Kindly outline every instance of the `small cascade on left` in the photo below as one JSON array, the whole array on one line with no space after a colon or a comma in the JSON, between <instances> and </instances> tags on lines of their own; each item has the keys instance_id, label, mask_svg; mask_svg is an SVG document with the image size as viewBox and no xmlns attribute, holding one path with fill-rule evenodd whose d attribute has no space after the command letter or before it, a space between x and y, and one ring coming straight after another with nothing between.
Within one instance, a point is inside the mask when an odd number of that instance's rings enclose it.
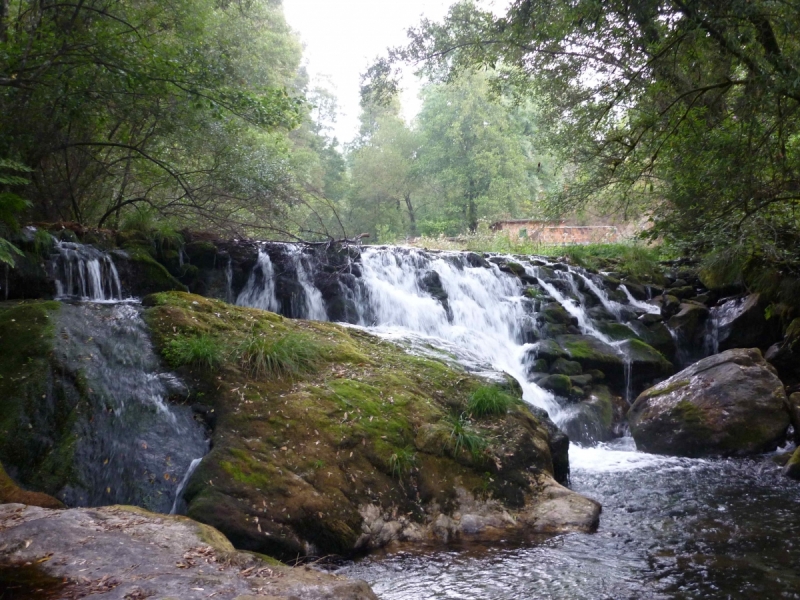
<instances>
[{"instance_id":1,"label":"small cascade on left","mask_svg":"<svg viewBox=\"0 0 800 600\"><path fill-rule=\"evenodd\" d=\"M54 245L54 253L49 264L50 272L56 286L56 297L60 299L80 299L98 302L107 301L117 301L122 299L122 289L118 272L110 255L92 246L72 242L56 241Z\"/></svg>"}]
</instances>

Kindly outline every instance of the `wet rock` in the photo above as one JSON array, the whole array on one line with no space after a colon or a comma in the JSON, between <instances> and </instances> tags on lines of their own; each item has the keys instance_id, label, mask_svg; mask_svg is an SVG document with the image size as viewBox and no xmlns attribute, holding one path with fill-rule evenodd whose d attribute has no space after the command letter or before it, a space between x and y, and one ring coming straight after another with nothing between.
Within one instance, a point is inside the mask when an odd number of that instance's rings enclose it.
<instances>
[{"instance_id":1,"label":"wet rock","mask_svg":"<svg viewBox=\"0 0 800 600\"><path fill-rule=\"evenodd\" d=\"M667 360L672 361L677 352L675 340L668 329L663 322L650 320L649 325L645 319L628 321L628 325L636 334L639 339L651 346L663 354ZM657 315L648 315L659 318Z\"/></svg>"},{"instance_id":2,"label":"wet rock","mask_svg":"<svg viewBox=\"0 0 800 600\"><path fill-rule=\"evenodd\" d=\"M616 436L615 429L615 417L614 404L611 392L606 386L596 385L591 389L588 398L570 407L569 414L564 426L565 430L571 441L584 445L588 445L598 442L608 441Z\"/></svg>"},{"instance_id":3,"label":"wet rock","mask_svg":"<svg viewBox=\"0 0 800 600\"><path fill-rule=\"evenodd\" d=\"M465 259L468 265L472 267L478 268L490 268L490 263L486 259L477 254L473 252L470 252L465 255Z\"/></svg>"},{"instance_id":4,"label":"wet rock","mask_svg":"<svg viewBox=\"0 0 800 600\"><path fill-rule=\"evenodd\" d=\"M680 304L680 310L667 321L667 326L675 334L678 350L681 354L681 361L684 365L692 362L706 354L708 350L704 347L707 328L707 322L709 315L709 308L699 303L688 301Z\"/></svg>"},{"instance_id":5,"label":"wet rock","mask_svg":"<svg viewBox=\"0 0 800 600\"><path fill-rule=\"evenodd\" d=\"M639 340L632 339L620 343L620 349L631 363L631 385L634 390L638 390L654 381L659 381L674 372L674 367L662 354L652 347Z\"/></svg>"},{"instance_id":6,"label":"wet rock","mask_svg":"<svg viewBox=\"0 0 800 600\"><path fill-rule=\"evenodd\" d=\"M790 459L783 469L783 474L788 477L796 480L800 481L800 447L795 450L795 451Z\"/></svg>"},{"instance_id":7,"label":"wet rock","mask_svg":"<svg viewBox=\"0 0 800 600\"><path fill-rule=\"evenodd\" d=\"M636 299L640 301L645 301L650 300L650 295L646 286L633 282L629 280L625 280L620 283L624 284L632 296Z\"/></svg>"},{"instance_id":8,"label":"wet rock","mask_svg":"<svg viewBox=\"0 0 800 600\"><path fill-rule=\"evenodd\" d=\"M536 381L538 386L546 390L550 391L559 396L568 397L572 389L572 384L568 375L556 374L554 375L549 375Z\"/></svg>"},{"instance_id":9,"label":"wet rock","mask_svg":"<svg viewBox=\"0 0 800 600\"><path fill-rule=\"evenodd\" d=\"M659 314L646 313L639 316L638 320L646 326L654 325L652 324L663 322L663 317Z\"/></svg>"},{"instance_id":10,"label":"wet rock","mask_svg":"<svg viewBox=\"0 0 800 600\"><path fill-rule=\"evenodd\" d=\"M571 361L562 358L558 358L552 363L550 370L551 374L561 374L570 376L575 375L580 375L582 372L582 368L579 362Z\"/></svg>"},{"instance_id":11,"label":"wet rock","mask_svg":"<svg viewBox=\"0 0 800 600\"><path fill-rule=\"evenodd\" d=\"M692 297L696 294L696 290L691 286L685 285L678 287L673 287L668 290L669 294L676 297L681 300L687 299Z\"/></svg>"},{"instance_id":12,"label":"wet rock","mask_svg":"<svg viewBox=\"0 0 800 600\"><path fill-rule=\"evenodd\" d=\"M704 359L640 394L628 414L630 429L639 449L652 453L685 456L707 456L755 454L773 449L784 440L787 429L790 423L786 397L782 384L766 362L758 349L734 349Z\"/></svg>"},{"instance_id":13,"label":"wet rock","mask_svg":"<svg viewBox=\"0 0 800 600\"><path fill-rule=\"evenodd\" d=\"M525 268L520 264L512 261L509 261L499 266L500 271L514 275L518 277L525 276L526 274Z\"/></svg>"},{"instance_id":14,"label":"wet rock","mask_svg":"<svg viewBox=\"0 0 800 600\"><path fill-rule=\"evenodd\" d=\"M624 361L619 352L613 347L592 336L580 335L561 335L556 340L557 344L566 352L570 359L581 364L584 371L588 371L592 369L597 369L604 372L609 379L617 383L624 382Z\"/></svg>"},{"instance_id":15,"label":"wet rock","mask_svg":"<svg viewBox=\"0 0 800 600\"><path fill-rule=\"evenodd\" d=\"M557 341L550 339L541 339L534 346L527 351L527 355L530 361L541 359L551 362L559 358L568 357L567 353Z\"/></svg>"},{"instance_id":16,"label":"wet rock","mask_svg":"<svg viewBox=\"0 0 800 600\"><path fill-rule=\"evenodd\" d=\"M793 392L788 397L788 405L790 414L790 418L794 431L794 442L800 445L800 392Z\"/></svg>"},{"instance_id":17,"label":"wet rock","mask_svg":"<svg viewBox=\"0 0 800 600\"><path fill-rule=\"evenodd\" d=\"M669 294L662 295L661 306L661 314L664 319L668 319L680 311L680 300L676 297Z\"/></svg>"},{"instance_id":18,"label":"wet rock","mask_svg":"<svg viewBox=\"0 0 800 600\"><path fill-rule=\"evenodd\" d=\"M225 600L240 598L265 598L263 590L268 590L269 598L284 599L377 600L366 582L336 576L304 567L289 567L275 561L266 561L256 555L236 551L217 530L185 518L152 513L131 507L113 506L94 509L74 509L57 511L17 504L0 505L0 528L3 532L4 561L18 565L38 563L46 575L67 581L57 597L76 598L98 594L110 600L156 597L198 600L211 596Z\"/></svg>"},{"instance_id":19,"label":"wet rock","mask_svg":"<svg viewBox=\"0 0 800 600\"><path fill-rule=\"evenodd\" d=\"M423 274L419 281L420 287L428 293L440 303L446 312L448 320L452 322L453 316L452 310L449 304L449 298L447 293L444 289L439 273L433 270L430 270Z\"/></svg>"},{"instance_id":20,"label":"wet rock","mask_svg":"<svg viewBox=\"0 0 800 600\"><path fill-rule=\"evenodd\" d=\"M780 324L778 318L767 319L765 313L769 302L757 294L752 294L744 298L731 300L718 307L719 328L718 337L720 351L732 348L747 348L756 347L765 352L774 343L780 340L781 336Z\"/></svg>"},{"instance_id":21,"label":"wet rock","mask_svg":"<svg viewBox=\"0 0 800 600\"><path fill-rule=\"evenodd\" d=\"M594 378L591 374L582 374L570 376L570 381L572 382L573 386L577 386L583 388L590 386Z\"/></svg>"},{"instance_id":22,"label":"wet rock","mask_svg":"<svg viewBox=\"0 0 800 600\"><path fill-rule=\"evenodd\" d=\"M772 345L767 351L765 356L766 360L776 368L782 381L788 386L800 384L800 318L796 318L788 326L785 333L784 339Z\"/></svg>"},{"instance_id":23,"label":"wet rock","mask_svg":"<svg viewBox=\"0 0 800 600\"><path fill-rule=\"evenodd\" d=\"M540 315L548 324L571 325L577 325L577 319L571 315L557 302L552 302L545 305L540 311Z\"/></svg>"},{"instance_id":24,"label":"wet rock","mask_svg":"<svg viewBox=\"0 0 800 600\"><path fill-rule=\"evenodd\" d=\"M593 321L598 322L616 322L616 317L603 306L599 304L596 306L592 307L587 310L587 314Z\"/></svg>"}]
</instances>

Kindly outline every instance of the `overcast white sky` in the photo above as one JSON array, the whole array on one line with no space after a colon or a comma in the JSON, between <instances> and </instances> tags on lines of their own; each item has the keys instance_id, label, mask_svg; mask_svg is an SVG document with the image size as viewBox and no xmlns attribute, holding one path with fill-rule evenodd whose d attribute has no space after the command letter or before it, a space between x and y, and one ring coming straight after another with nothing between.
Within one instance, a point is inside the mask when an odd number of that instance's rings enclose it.
<instances>
[{"instance_id":1,"label":"overcast white sky","mask_svg":"<svg viewBox=\"0 0 800 600\"><path fill-rule=\"evenodd\" d=\"M304 60L313 81L322 83L337 96L340 114L334 132L341 142L349 142L356 136L358 125L360 76L378 55L384 54L387 47L403 44L406 40L405 30L419 22L421 15L437 20L443 18L453 0L284 0L285 15L290 26L298 32L305 47ZM410 76L405 83L406 92L401 99L407 118L413 117L419 109L417 97L419 86ZM486 5L507 4L505 0L494 0Z\"/></svg>"}]
</instances>

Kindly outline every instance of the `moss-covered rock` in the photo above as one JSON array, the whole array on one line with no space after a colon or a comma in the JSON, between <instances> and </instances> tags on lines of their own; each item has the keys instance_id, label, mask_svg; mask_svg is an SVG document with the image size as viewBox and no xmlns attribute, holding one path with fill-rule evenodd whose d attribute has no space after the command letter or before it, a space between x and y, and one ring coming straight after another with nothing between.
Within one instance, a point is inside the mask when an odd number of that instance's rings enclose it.
<instances>
[{"instance_id":1,"label":"moss-covered rock","mask_svg":"<svg viewBox=\"0 0 800 600\"><path fill-rule=\"evenodd\" d=\"M561 374L570 376L582 374L582 368L580 363L562 358L559 358L554 361L549 371L554 374Z\"/></svg>"},{"instance_id":2,"label":"moss-covered rock","mask_svg":"<svg viewBox=\"0 0 800 600\"><path fill-rule=\"evenodd\" d=\"M788 462L784 467L783 474L788 477L796 480L800 480L800 447L797 448Z\"/></svg>"},{"instance_id":3,"label":"moss-covered rock","mask_svg":"<svg viewBox=\"0 0 800 600\"><path fill-rule=\"evenodd\" d=\"M641 394L629 411L628 418L632 434L639 448L647 452L685 456L743 455L771 450L784 441L790 422L787 400L782 384L764 360L758 349L734 349L704 359Z\"/></svg>"},{"instance_id":4,"label":"moss-covered rock","mask_svg":"<svg viewBox=\"0 0 800 600\"><path fill-rule=\"evenodd\" d=\"M553 374L542 378L537 381L538 386L544 389L552 392L556 395L564 397L569 396L573 386L569 376L562 374Z\"/></svg>"},{"instance_id":5,"label":"moss-covered rock","mask_svg":"<svg viewBox=\"0 0 800 600\"><path fill-rule=\"evenodd\" d=\"M570 417L565 424L565 430L571 441L579 444L588 445L599 442L607 441L615 437L615 425L618 421L615 414L615 397L606 385L595 385L591 389L587 398L570 407Z\"/></svg>"},{"instance_id":6,"label":"moss-covered rock","mask_svg":"<svg viewBox=\"0 0 800 600\"><path fill-rule=\"evenodd\" d=\"M147 248L130 246L124 251L117 251L113 253L114 259L118 269L124 293L139 297L152 293L175 290L180 291L188 291L187 287L173 276L166 267L153 258Z\"/></svg>"},{"instance_id":7,"label":"moss-covered rock","mask_svg":"<svg viewBox=\"0 0 800 600\"><path fill-rule=\"evenodd\" d=\"M468 397L485 382L433 360L412 356L398 347L363 332L328 323L289 320L268 312L241 308L187 294L169 293L147 297L147 318L158 346L165 351L175 339L206 335L230 350L218 370L188 365L184 373L196 395L216 415L212 450L191 478L186 493L188 515L221 529L237 547L289 558L317 552L346 554L399 541L493 539L507 531L559 530L552 518L541 517L541 490L553 484L552 438L544 424L520 403L503 416L468 418ZM253 369L253 360L241 360L256 341L269 350L280 340L293 340L309 351L307 368L283 371ZM598 505L571 497L572 519L564 528L590 529L596 521ZM272 353L272 362L293 361L297 356Z\"/></svg>"}]
</instances>

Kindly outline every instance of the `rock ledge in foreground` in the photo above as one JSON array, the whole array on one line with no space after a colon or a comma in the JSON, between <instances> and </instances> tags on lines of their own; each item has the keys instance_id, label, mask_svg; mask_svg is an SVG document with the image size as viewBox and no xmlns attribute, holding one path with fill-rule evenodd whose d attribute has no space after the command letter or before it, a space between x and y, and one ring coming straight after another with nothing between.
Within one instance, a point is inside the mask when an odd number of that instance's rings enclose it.
<instances>
[{"instance_id":1,"label":"rock ledge in foreground","mask_svg":"<svg viewBox=\"0 0 800 600\"><path fill-rule=\"evenodd\" d=\"M48 576L66 580L59 597L70 598L98 594L109 600L140 598L220 599L285 600L291 599L322 600L378 600L365 582L331 575L307 568L293 568L274 562L266 562L256 555L235 551L228 541L216 530L183 517L161 515L130 507L117 506L89 509L52 510L18 504L0 504L0 565L38 564Z\"/></svg>"},{"instance_id":2,"label":"rock ledge in foreground","mask_svg":"<svg viewBox=\"0 0 800 600\"><path fill-rule=\"evenodd\" d=\"M772 450L784 440L790 423L788 403L784 389L774 370L764 359L758 349L732 349L699 361L668 379L642 393L630 409L628 416L631 432L639 449L652 453L694 457L711 456L748 455Z\"/></svg>"}]
</instances>

